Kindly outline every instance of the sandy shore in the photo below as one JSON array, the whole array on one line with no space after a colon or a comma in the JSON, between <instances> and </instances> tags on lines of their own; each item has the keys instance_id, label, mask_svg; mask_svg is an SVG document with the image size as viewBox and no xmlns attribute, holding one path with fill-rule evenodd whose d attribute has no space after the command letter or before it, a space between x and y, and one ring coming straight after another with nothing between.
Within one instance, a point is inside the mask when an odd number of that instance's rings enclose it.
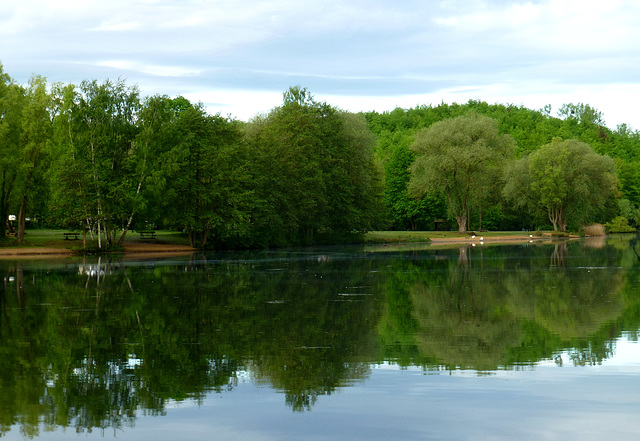
<instances>
[{"instance_id":1,"label":"sandy shore","mask_svg":"<svg viewBox=\"0 0 640 441\"><path fill-rule=\"evenodd\" d=\"M509 235L502 236L492 236L488 237L480 236L473 237L447 238L431 238L431 244L462 244L469 243L467 244L494 243L501 243L505 242L522 243L541 240L549 240L550 236L537 236Z\"/></svg>"},{"instance_id":2,"label":"sandy shore","mask_svg":"<svg viewBox=\"0 0 640 441\"><path fill-rule=\"evenodd\" d=\"M45 257L63 257L73 255L73 251L63 248L39 247L26 247L20 248L8 247L0 248L0 258L7 258L26 257L30 258ZM142 243L125 243L124 248L124 253L128 254L140 254L159 253L163 254L172 253L191 253L198 250L187 246L164 244Z\"/></svg>"}]
</instances>

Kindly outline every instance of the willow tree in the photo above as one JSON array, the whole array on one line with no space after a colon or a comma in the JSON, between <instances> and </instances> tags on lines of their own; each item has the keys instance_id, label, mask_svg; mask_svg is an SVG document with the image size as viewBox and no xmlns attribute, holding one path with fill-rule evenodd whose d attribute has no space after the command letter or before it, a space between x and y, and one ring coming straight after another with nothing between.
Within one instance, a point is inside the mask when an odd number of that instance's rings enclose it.
<instances>
[{"instance_id":1,"label":"willow tree","mask_svg":"<svg viewBox=\"0 0 640 441\"><path fill-rule=\"evenodd\" d=\"M409 191L417 198L429 193L440 193L446 197L448 208L457 221L459 233L465 233L471 204L475 203L480 204L493 188L496 192L499 187L498 183L504 161L514 155L515 143L510 135L500 134L497 120L474 113L469 113L462 116L440 121L418 132L411 148L417 158L410 168L411 172Z\"/></svg>"},{"instance_id":2,"label":"willow tree","mask_svg":"<svg viewBox=\"0 0 640 441\"><path fill-rule=\"evenodd\" d=\"M545 145L527 157L522 158L507 169L504 195L513 202L516 207L526 207L546 213L555 231L566 231L569 219L578 224L591 220L597 210L602 209L609 198L617 194L619 184L614 161L607 156L597 154L588 144L573 139L565 140L554 138L551 143Z\"/></svg>"}]
</instances>

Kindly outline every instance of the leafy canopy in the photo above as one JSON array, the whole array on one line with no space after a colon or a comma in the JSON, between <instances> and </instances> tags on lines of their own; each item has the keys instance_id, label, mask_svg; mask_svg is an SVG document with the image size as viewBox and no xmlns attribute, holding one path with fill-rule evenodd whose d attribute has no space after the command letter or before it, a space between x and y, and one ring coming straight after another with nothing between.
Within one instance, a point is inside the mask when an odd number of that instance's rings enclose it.
<instances>
[{"instance_id":1,"label":"leafy canopy","mask_svg":"<svg viewBox=\"0 0 640 441\"><path fill-rule=\"evenodd\" d=\"M552 142L543 146L538 150L511 165L506 172L506 185L503 194L516 205L546 212L555 230L566 231L569 218L578 224L592 219L599 209L603 208L608 198L616 195L619 184L616 174L616 166L611 158L598 154L587 144L573 139L565 140L554 138Z\"/></svg>"},{"instance_id":2,"label":"leafy canopy","mask_svg":"<svg viewBox=\"0 0 640 441\"><path fill-rule=\"evenodd\" d=\"M497 121L491 118L473 113L434 123L430 128L419 131L411 148L417 157L411 168L410 192L417 197L424 195L428 190L446 195L449 209L456 219L461 233L465 232L470 203L479 201L486 195L488 186L495 182L504 160L513 156L515 144L511 136L500 134Z\"/></svg>"}]
</instances>

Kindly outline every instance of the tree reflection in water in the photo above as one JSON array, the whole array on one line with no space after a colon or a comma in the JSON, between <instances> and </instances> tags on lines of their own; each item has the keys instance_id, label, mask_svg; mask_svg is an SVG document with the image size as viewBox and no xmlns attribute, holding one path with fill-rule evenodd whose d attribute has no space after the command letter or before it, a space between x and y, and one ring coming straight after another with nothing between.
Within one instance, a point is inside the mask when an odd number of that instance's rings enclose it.
<instances>
[{"instance_id":1,"label":"tree reflection in water","mask_svg":"<svg viewBox=\"0 0 640 441\"><path fill-rule=\"evenodd\" d=\"M612 339L625 330L639 329L640 303L629 270L639 264L632 248L590 247L578 242L546 247L464 247L453 250L373 253L305 252L240 254L229 258L136 262L124 260L73 260L63 268L25 262L0 262L2 278L0 329L0 432L18 424L27 437L58 427L74 427L79 431L118 429L133 425L139 413L163 415L168 402L186 400L203 401L208 393L232 391L246 372L254 382L283 392L286 405L297 411L310 410L319 398L368 377L372 365L383 361L432 369L469 369L484 371L524 366L568 351L574 364L595 364L612 355Z\"/></svg>"},{"instance_id":2,"label":"tree reflection in water","mask_svg":"<svg viewBox=\"0 0 640 441\"><path fill-rule=\"evenodd\" d=\"M471 247L460 248L457 264L450 265L439 274L444 280L431 277L415 281L411 291L411 301L419 328L417 340L421 353L431 355L447 368L470 368L478 370L490 370L515 364L532 363L552 356L554 351L574 346L575 363L599 362L611 355L611 347L606 341L595 345L586 345L580 341L586 336L592 336L622 315L625 307L623 291L626 275L624 271L607 271L607 256L602 257L599 263L589 260L588 266L569 269L565 267L569 249L566 242L554 245L551 255L552 268L525 266L520 260L515 266L508 260L488 261L471 259L468 255Z\"/></svg>"}]
</instances>

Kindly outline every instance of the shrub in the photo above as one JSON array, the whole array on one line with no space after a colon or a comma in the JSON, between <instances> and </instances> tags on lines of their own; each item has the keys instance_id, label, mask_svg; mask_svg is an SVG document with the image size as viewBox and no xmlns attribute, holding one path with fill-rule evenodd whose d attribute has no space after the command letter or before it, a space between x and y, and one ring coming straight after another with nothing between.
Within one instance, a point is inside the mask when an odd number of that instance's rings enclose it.
<instances>
[{"instance_id":1,"label":"shrub","mask_svg":"<svg viewBox=\"0 0 640 441\"><path fill-rule=\"evenodd\" d=\"M584 235L587 236L605 236L606 232L605 227L601 224L598 223L589 225L583 227Z\"/></svg>"},{"instance_id":2,"label":"shrub","mask_svg":"<svg viewBox=\"0 0 640 441\"><path fill-rule=\"evenodd\" d=\"M626 233L635 231L634 228L628 225L628 220L623 216L619 216L611 220L611 222L605 224L606 230L610 233Z\"/></svg>"}]
</instances>

